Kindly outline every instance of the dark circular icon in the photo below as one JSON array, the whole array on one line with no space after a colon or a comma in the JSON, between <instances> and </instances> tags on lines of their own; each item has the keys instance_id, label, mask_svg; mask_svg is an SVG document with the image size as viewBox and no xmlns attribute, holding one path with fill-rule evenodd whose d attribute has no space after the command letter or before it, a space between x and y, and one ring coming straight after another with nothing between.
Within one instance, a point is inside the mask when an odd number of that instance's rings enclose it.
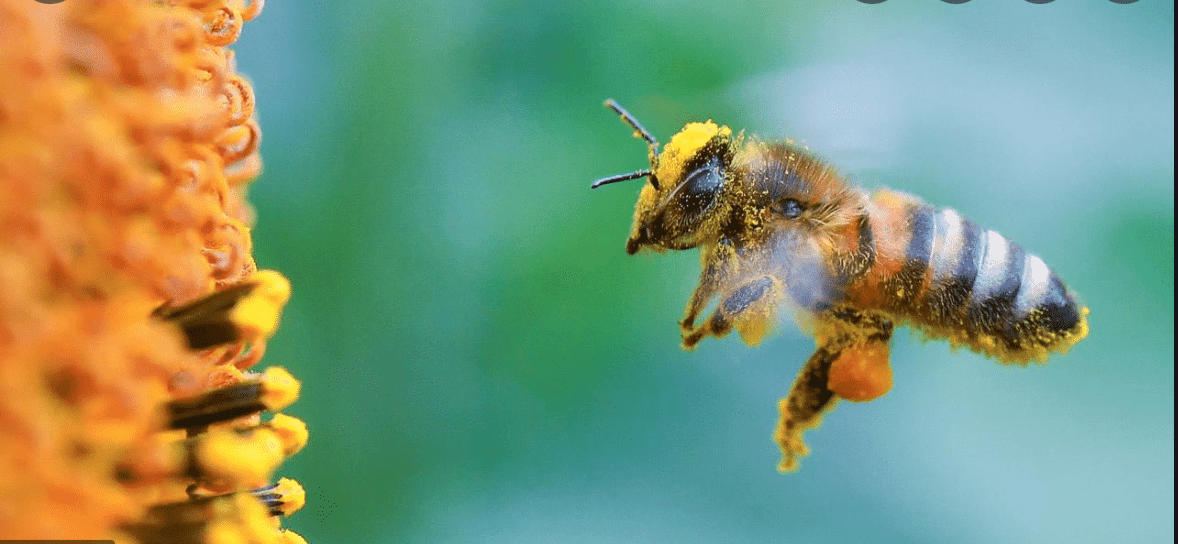
<instances>
[{"instance_id":1,"label":"dark circular icon","mask_svg":"<svg viewBox=\"0 0 1178 544\"><path fill-rule=\"evenodd\" d=\"M39 3L44 4L56 4L60 3L65 0L34 0Z\"/></svg>"},{"instance_id":2,"label":"dark circular icon","mask_svg":"<svg viewBox=\"0 0 1178 544\"><path fill-rule=\"evenodd\" d=\"M970 0L941 0L947 3L954 4L963 4L969 1Z\"/></svg>"},{"instance_id":3,"label":"dark circular icon","mask_svg":"<svg viewBox=\"0 0 1178 544\"><path fill-rule=\"evenodd\" d=\"M1029 2L1035 4L1046 4L1051 2L1055 0L1026 0Z\"/></svg>"},{"instance_id":4,"label":"dark circular icon","mask_svg":"<svg viewBox=\"0 0 1178 544\"><path fill-rule=\"evenodd\" d=\"M1129 4L1137 2L1139 0L1111 0L1112 2L1120 4Z\"/></svg>"},{"instance_id":5,"label":"dark circular icon","mask_svg":"<svg viewBox=\"0 0 1178 544\"><path fill-rule=\"evenodd\" d=\"M867 4L878 4L883 2L886 0L858 0L862 3Z\"/></svg>"}]
</instances>

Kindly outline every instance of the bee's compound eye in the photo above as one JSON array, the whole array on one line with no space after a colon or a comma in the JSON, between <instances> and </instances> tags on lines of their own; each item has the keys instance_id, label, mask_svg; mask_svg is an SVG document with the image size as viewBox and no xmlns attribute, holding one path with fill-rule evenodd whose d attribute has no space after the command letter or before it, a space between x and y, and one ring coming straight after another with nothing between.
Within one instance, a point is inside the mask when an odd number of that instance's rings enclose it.
<instances>
[{"instance_id":1,"label":"bee's compound eye","mask_svg":"<svg viewBox=\"0 0 1178 544\"><path fill-rule=\"evenodd\" d=\"M800 202L791 198L779 202L775 205L776 211L787 218L794 219L800 216L804 210L804 208Z\"/></svg>"},{"instance_id":2,"label":"bee's compound eye","mask_svg":"<svg viewBox=\"0 0 1178 544\"><path fill-rule=\"evenodd\" d=\"M703 210L711 204L723 184L723 177L716 165L710 165L693 171L682 183L678 192L677 197L688 209Z\"/></svg>"}]
</instances>

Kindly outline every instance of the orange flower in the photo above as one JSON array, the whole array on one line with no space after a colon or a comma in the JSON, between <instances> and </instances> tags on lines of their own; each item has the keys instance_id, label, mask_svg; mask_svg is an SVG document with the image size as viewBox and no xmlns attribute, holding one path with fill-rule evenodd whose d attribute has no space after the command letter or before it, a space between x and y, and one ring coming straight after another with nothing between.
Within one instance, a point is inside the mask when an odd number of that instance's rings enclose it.
<instances>
[{"instance_id":1,"label":"orange flower","mask_svg":"<svg viewBox=\"0 0 1178 544\"><path fill-rule=\"evenodd\" d=\"M259 413L283 409L297 397L298 382L279 368L259 374L246 371L259 360L290 291L286 279L273 271L258 271L251 254L252 211L245 199L245 185L261 171L252 87L237 73L230 45L263 5L235 0L68 0L51 6L28 0L0 0L0 539L118 538L146 543L183 541L298 542L302 538L280 530L274 516L289 514L302 505L303 490L290 479L271 486L273 467L306 443L306 427L293 417L277 415L264 423Z\"/></svg>"}]
</instances>

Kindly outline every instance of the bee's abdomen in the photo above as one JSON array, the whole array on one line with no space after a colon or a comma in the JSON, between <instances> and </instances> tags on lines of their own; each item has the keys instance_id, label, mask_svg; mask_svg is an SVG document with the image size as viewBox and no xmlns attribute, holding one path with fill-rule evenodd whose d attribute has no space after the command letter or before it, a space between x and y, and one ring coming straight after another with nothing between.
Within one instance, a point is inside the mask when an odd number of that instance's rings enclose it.
<instances>
[{"instance_id":1,"label":"bee's abdomen","mask_svg":"<svg viewBox=\"0 0 1178 544\"><path fill-rule=\"evenodd\" d=\"M876 230L888 229L895 238L890 248L881 240L877 249L875 277L879 278L880 306L909 321L931 337L948 337L952 342L1009 362L1024 362L1044 359L1049 352L1066 349L1087 334L1086 309L1079 306L1062 281L1041 259L992 230L984 229L951 209L937 209L918 202L882 204L892 209L879 213ZM892 260L885 257L889 252L896 254Z\"/></svg>"}]
</instances>

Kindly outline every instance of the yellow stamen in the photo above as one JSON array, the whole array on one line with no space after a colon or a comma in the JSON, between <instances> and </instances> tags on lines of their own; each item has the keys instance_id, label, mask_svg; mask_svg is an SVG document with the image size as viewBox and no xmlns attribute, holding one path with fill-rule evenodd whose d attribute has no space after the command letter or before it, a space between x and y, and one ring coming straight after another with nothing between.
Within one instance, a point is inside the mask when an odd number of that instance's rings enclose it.
<instances>
[{"instance_id":1,"label":"yellow stamen","mask_svg":"<svg viewBox=\"0 0 1178 544\"><path fill-rule=\"evenodd\" d=\"M288 530L283 530L279 537L279 544L307 544L306 540L295 532Z\"/></svg>"},{"instance_id":2,"label":"yellow stamen","mask_svg":"<svg viewBox=\"0 0 1178 544\"><path fill-rule=\"evenodd\" d=\"M254 496L268 508L271 515L279 515L288 516L301 509L305 504L305 489L293 479L282 478L276 484L253 491Z\"/></svg>"},{"instance_id":3,"label":"yellow stamen","mask_svg":"<svg viewBox=\"0 0 1178 544\"><path fill-rule=\"evenodd\" d=\"M271 270L260 270L246 280L257 285L249 294L234 307L231 314L231 320L245 336L255 338L269 338L276 328L283 307L290 297L291 289L289 281L278 272Z\"/></svg>"},{"instance_id":4,"label":"yellow stamen","mask_svg":"<svg viewBox=\"0 0 1178 544\"><path fill-rule=\"evenodd\" d=\"M191 349L203 349L244 340L259 341L270 337L276 328L283 307L290 295L290 285L288 280L276 271L264 270L255 273L241 283L220 290L176 308L164 307L157 310L156 316L179 325Z\"/></svg>"},{"instance_id":5,"label":"yellow stamen","mask_svg":"<svg viewBox=\"0 0 1178 544\"><path fill-rule=\"evenodd\" d=\"M283 444L278 434L266 428L259 428L252 431L244 432L224 430L213 431L197 438L192 459L194 470L205 479L236 481L241 487L255 487L269 479L273 471L285 458Z\"/></svg>"},{"instance_id":6,"label":"yellow stamen","mask_svg":"<svg viewBox=\"0 0 1178 544\"><path fill-rule=\"evenodd\" d=\"M264 385L262 396L262 401L270 411L281 410L289 406L298 398L301 385L288 371L280 367L269 367L264 372L262 378Z\"/></svg>"},{"instance_id":7,"label":"yellow stamen","mask_svg":"<svg viewBox=\"0 0 1178 544\"><path fill-rule=\"evenodd\" d=\"M268 422L264 426L275 432L281 438L284 448L284 452L288 457L300 451L306 444L309 438L309 434L305 423L299 419L283 414L275 414L273 418Z\"/></svg>"}]
</instances>

